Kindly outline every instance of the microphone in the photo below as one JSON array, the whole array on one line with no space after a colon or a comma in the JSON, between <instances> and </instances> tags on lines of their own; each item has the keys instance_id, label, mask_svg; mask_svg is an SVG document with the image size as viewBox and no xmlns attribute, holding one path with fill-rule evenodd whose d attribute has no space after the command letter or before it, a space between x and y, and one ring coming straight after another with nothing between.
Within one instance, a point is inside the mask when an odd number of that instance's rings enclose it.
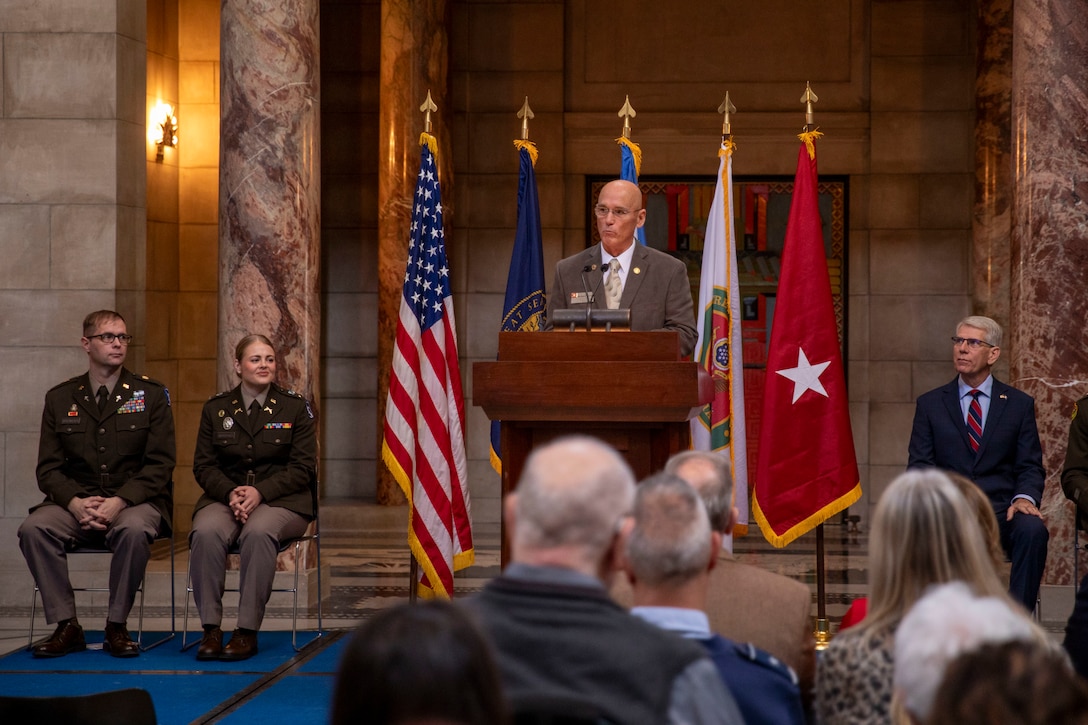
<instances>
[{"instance_id":1,"label":"microphone","mask_svg":"<svg viewBox=\"0 0 1088 725\"><path fill-rule=\"evenodd\" d=\"M587 306L590 306L593 300L597 288L603 278L603 273L601 279L599 279L591 292L588 286L585 274L587 272L593 271L596 265L586 264L581 271L581 279L583 283L584 290L586 293L586 300Z\"/></svg>"},{"instance_id":2,"label":"microphone","mask_svg":"<svg viewBox=\"0 0 1088 725\"><path fill-rule=\"evenodd\" d=\"M591 293L585 275L588 272L593 270L594 265L590 264L586 264L581 271L581 278L586 296L585 321L586 331L591 330L591 319L592 303L596 289L596 285ZM600 281L598 280L598 286Z\"/></svg>"}]
</instances>

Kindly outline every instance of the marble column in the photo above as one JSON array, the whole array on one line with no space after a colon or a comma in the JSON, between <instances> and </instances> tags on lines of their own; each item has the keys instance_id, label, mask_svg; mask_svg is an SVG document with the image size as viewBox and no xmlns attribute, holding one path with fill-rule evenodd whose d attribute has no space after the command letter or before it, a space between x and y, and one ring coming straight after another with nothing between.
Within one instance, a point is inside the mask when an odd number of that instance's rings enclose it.
<instances>
[{"instance_id":1,"label":"marble column","mask_svg":"<svg viewBox=\"0 0 1088 725\"><path fill-rule=\"evenodd\" d=\"M221 390L238 383L232 367L234 345L247 333L263 333L273 341L278 353L278 383L301 392L318 407L321 320L320 309L319 0L299 0L272 3L260 0L223 0L221 22L221 112L219 215L219 332L218 379Z\"/></svg>"},{"instance_id":2,"label":"marble column","mask_svg":"<svg viewBox=\"0 0 1088 725\"><path fill-rule=\"evenodd\" d=\"M432 132L438 143L438 160L447 244L451 238L450 228L453 215L453 190L451 168L449 66L448 30L449 14L446 0L382 0L381 36L378 219L379 252L378 407L378 431L384 430L384 414L407 255L407 246L414 189L420 162L419 136L424 130L424 114L419 111L429 92L438 110L431 114ZM379 455L376 478L376 499L381 504L391 505L404 502L403 495Z\"/></svg>"},{"instance_id":3,"label":"marble column","mask_svg":"<svg viewBox=\"0 0 1088 725\"><path fill-rule=\"evenodd\" d=\"M976 178L973 223L973 310L1007 325L1009 320L1009 251L1011 239L1011 201L1012 187L1011 144L1012 0L993 0L980 4L978 22L976 90L975 157Z\"/></svg>"},{"instance_id":4,"label":"marble column","mask_svg":"<svg viewBox=\"0 0 1088 725\"><path fill-rule=\"evenodd\" d=\"M1065 451L1070 411L1075 400L1088 393L1088 350L1083 324L1088 315L1088 297L1085 293L1085 271L1088 267L1088 148L1088 94L1088 5L1082 0L1015 0L1013 11L1012 115L1013 119L1013 216L1010 275L1011 301L1010 336L1012 382L1035 397L1048 484L1042 509L1052 535L1045 583L1072 584L1072 505L1064 499L1059 485Z\"/></svg>"}]
</instances>

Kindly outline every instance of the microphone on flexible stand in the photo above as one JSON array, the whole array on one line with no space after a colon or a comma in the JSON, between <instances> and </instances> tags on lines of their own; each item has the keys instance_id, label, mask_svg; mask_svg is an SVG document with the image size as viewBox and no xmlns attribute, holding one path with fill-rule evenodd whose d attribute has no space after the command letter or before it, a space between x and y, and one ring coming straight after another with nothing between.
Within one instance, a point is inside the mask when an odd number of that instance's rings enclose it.
<instances>
[{"instance_id":1,"label":"microphone on flexible stand","mask_svg":"<svg viewBox=\"0 0 1088 725\"><path fill-rule=\"evenodd\" d=\"M587 331L591 329L591 316L592 304L596 290L599 285L601 280L599 279L591 292L587 283L585 274L594 269L595 265L586 264L581 271L581 278L586 296L586 311L585 322Z\"/></svg>"}]
</instances>

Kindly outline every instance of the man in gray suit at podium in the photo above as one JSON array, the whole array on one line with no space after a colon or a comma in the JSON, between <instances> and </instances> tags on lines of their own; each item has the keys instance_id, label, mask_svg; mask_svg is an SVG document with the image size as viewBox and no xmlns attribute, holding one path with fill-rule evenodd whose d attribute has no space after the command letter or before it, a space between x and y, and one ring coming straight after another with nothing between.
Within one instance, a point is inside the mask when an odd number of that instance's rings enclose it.
<instances>
[{"instance_id":1,"label":"man in gray suit at podium","mask_svg":"<svg viewBox=\"0 0 1088 725\"><path fill-rule=\"evenodd\" d=\"M635 331L673 330L679 333L681 354L686 357L692 353L698 338L694 317L692 296L686 265L678 259L658 250L636 243L635 230L645 224L646 210L642 208L642 196L638 186L628 181L614 180L603 186L593 210L602 242L564 259L557 264L553 283L548 292L548 317L544 330L552 329L555 310L567 309L627 309L631 311L630 330Z\"/></svg>"}]
</instances>

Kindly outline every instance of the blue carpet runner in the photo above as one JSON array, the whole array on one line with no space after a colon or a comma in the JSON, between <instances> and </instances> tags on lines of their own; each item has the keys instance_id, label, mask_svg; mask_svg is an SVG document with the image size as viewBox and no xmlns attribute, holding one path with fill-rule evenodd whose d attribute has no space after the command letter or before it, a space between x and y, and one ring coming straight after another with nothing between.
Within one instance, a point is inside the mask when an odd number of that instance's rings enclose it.
<instances>
[{"instance_id":1,"label":"blue carpet runner","mask_svg":"<svg viewBox=\"0 0 1088 725\"><path fill-rule=\"evenodd\" d=\"M334 630L297 653L292 649L290 632L260 632L258 655L241 662L197 662L194 648L181 653L179 637L133 659L114 658L101 651L101 633L88 632L88 651L53 659L37 659L24 649L0 658L0 694L37 697L88 694L131 687L142 688L151 694L159 725L186 725L192 723L257 723L268 725L327 722L337 663L348 632ZM305 641L306 633L300 632L300 641Z\"/></svg>"}]
</instances>

